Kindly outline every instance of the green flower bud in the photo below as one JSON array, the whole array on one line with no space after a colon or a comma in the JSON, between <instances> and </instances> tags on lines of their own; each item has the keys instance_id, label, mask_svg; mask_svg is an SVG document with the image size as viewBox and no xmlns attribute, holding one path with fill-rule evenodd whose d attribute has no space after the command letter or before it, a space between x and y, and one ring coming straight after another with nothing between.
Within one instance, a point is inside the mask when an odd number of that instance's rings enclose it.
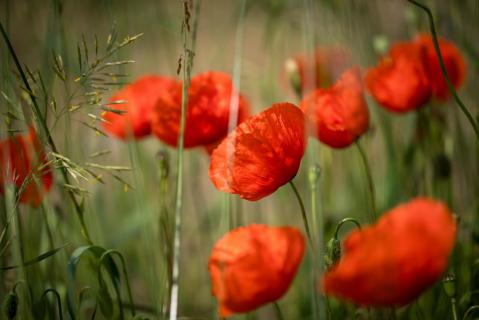
<instances>
[{"instance_id":1,"label":"green flower bud","mask_svg":"<svg viewBox=\"0 0 479 320\"><path fill-rule=\"evenodd\" d=\"M338 238L333 237L328 241L327 248L327 255L325 258L326 266L328 269L335 265L340 258L341 256L341 244Z\"/></svg>"},{"instance_id":2,"label":"green flower bud","mask_svg":"<svg viewBox=\"0 0 479 320\"><path fill-rule=\"evenodd\" d=\"M308 176L311 187L314 188L316 187L319 180L319 178L321 174L321 169L319 165L317 164L315 164L311 166L309 170L309 174Z\"/></svg>"},{"instance_id":3,"label":"green flower bud","mask_svg":"<svg viewBox=\"0 0 479 320\"><path fill-rule=\"evenodd\" d=\"M158 165L158 175L161 180L164 180L168 178L169 174L169 155L167 151L165 150L160 150L157 154L156 156Z\"/></svg>"},{"instance_id":4,"label":"green flower bud","mask_svg":"<svg viewBox=\"0 0 479 320\"><path fill-rule=\"evenodd\" d=\"M4 302L3 307L3 312L6 318L10 320L15 318L16 314L17 314L18 304L18 297L16 293L12 291L7 296Z\"/></svg>"},{"instance_id":5,"label":"green flower bud","mask_svg":"<svg viewBox=\"0 0 479 320\"><path fill-rule=\"evenodd\" d=\"M290 84L297 95L300 96L302 95L301 80L301 78L298 64L294 59L290 58L291 59L286 60L285 65L286 74Z\"/></svg>"},{"instance_id":6,"label":"green flower bud","mask_svg":"<svg viewBox=\"0 0 479 320\"><path fill-rule=\"evenodd\" d=\"M455 297L456 289L456 279L455 275L451 274L448 274L443 280L443 286L445 291L449 298L451 298Z\"/></svg>"}]
</instances>

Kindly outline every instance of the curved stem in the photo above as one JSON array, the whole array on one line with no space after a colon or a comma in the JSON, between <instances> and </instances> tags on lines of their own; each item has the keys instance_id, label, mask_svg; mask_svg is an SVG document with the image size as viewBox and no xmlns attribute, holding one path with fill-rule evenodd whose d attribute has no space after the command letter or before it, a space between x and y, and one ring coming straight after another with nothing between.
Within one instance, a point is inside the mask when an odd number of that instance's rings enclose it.
<instances>
[{"instance_id":1,"label":"curved stem","mask_svg":"<svg viewBox=\"0 0 479 320\"><path fill-rule=\"evenodd\" d=\"M352 218L344 218L346 219L342 219L337 225L335 232L334 238L338 239L338 234L342 226L347 222L351 222L355 224L358 228L359 229L361 229L361 225L360 224L356 219Z\"/></svg>"},{"instance_id":2,"label":"curved stem","mask_svg":"<svg viewBox=\"0 0 479 320\"><path fill-rule=\"evenodd\" d=\"M452 95L457 104L466 117L473 128L477 139L479 140L479 126L475 121L472 115L468 109L459 97L448 75L439 46L437 35L434 22L434 19L430 10L427 6L420 3L414 0L406 0L417 6L426 12L429 20L430 29L432 34L434 47L439 61L440 67L449 91Z\"/></svg>"},{"instance_id":3,"label":"curved stem","mask_svg":"<svg viewBox=\"0 0 479 320\"><path fill-rule=\"evenodd\" d=\"M6 32L4 29L3 25L0 21L0 31L2 35L10 53L14 61L18 71L31 99L33 107L34 112L38 120L39 125L43 130L47 138L48 143L53 152L57 154L59 153L57 149L47 125L46 120L41 113L39 105L27 79L24 71L12 45ZM81 207L72 192L68 191L69 196L74 206L81 225L81 232L86 241L90 244L93 244L84 220L83 215L83 211ZM70 183L66 169L62 167L60 171L66 184L70 184Z\"/></svg>"},{"instance_id":4,"label":"curved stem","mask_svg":"<svg viewBox=\"0 0 479 320\"><path fill-rule=\"evenodd\" d=\"M304 204L300 195L296 187L292 181L292 179L289 183L292 188L297 199L300 207L303 221L305 230L308 238L308 240L311 246L311 248L314 248L312 239L308 220L305 209Z\"/></svg>"},{"instance_id":5,"label":"curved stem","mask_svg":"<svg viewBox=\"0 0 479 320\"><path fill-rule=\"evenodd\" d=\"M114 254L118 256L119 257L122 264L123 273L126 285L126 287L128 295L129 302L131 306L131 311L133 318L136 314L135 306L134 302L130 285L128 273L126 268L126 264L123 256L119 251L115 250L107 250L100 258L100 265L101 265L105 256L108 256Z\"/></svg>"},{"instance_id":6,"label":"curved stem","mask_svg":"<svg viewBox=\"0 0 479 320\"><path fill-rule=\"evenodd\" d=\"M355 144L357 147L361 157L361 159L363 163L366 174L366 175L369 191L371 210L371 215L370 219L372 223L373 222L377 219L376 207L375 192L373 180L368 160L366 154L359 141L356 141Z\"/></svg>"},{"instance_id":7,"label":"curved stem","mask_svg":"<svg viewBox=\"0 0 479 320\"><path fill-rule=\"evenodd\" d=\"M475 305L475 306L470 307L466 312L463 317L462 320L466 320L469 316L473 314L473 312L478 311L479 311L479 305Z\"/></svg>"},{"instance_id":8,"label":"curved stem","mask_svg":"<svg viewBox=\"0 0 479 320\"><path fill-rule=\"evenodd\" d=\"M42 299L46 297L46 295L50 292L54 294L57 301L58 311L59 319L62 320L63 320L63 316L61 300L59 293L54 289L50 288L46 290L45 290L43 294L42 295Z\"/></svg>"}]
</instances>

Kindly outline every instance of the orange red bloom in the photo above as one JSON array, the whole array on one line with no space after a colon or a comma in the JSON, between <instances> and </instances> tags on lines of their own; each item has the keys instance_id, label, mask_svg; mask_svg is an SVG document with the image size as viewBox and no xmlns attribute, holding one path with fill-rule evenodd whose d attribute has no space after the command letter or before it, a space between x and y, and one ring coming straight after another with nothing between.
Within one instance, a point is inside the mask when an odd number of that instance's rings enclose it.
<instances>
[{"instance_id":1,"label":"orange red bloom","mask_svg":"<svg viewBox=\"0 0 479 320\"><path fill-rule=\"evenodd\" d=\"M364 306L400 306L409 303L420 295L426 289L439 279L446 269L448 258L453 248L456 234L456 223L450 211L444 203L426 198L416 198L409 202L398 206L383 215L377 224L352 232L344 243L344 255L339 262L323 277L323 288L326 293L340 297Z\"/></svg>"},{"instance_id":2,"label":"orange red bloom","mask_svg":"<svg viewBox=\"0 0 479 320\"><path fill-rule=\"evenodd\" d=\"M151 132L151 115L154 107L160 97L164 96L169 97L181 87L180 83L174 79L161 76L148 75L142 77L125 87L110 98L108 108L120 111L120 112L107 111L102 114L103 119L106 121L101 123L106 132L121 139L125 139L131 136L136 139L148 136ZM122 101L124 103L112 103Z\"/></svg>"},{"instance_id":3,"label":"orange red bloom","mask_svg":"<svg viewBox=\"0 0 479 320\"><path fill-rule=\"evenodd\" d=\"M304 253L305 241L300 231L292 227L269 227L265 225L250 225L235 229L228 233L215 244L210 257L208 266L212 283L212 293L218 300L221 317L226 317L234 313L242 313L251 311L263 305L279 299L287 292L301 262Z\"/></svg>"},{"instance_id":4,"label":"orange red bloom","mask_svg":"<svg viewBox=\"0 0 479 320\"><path fill-rule=\"evenodd\" d=\"M431 98L431 83L427 69L423 62L425 53L420 47L412 43L397 43L389 50L389 55L381 59L379 63L376 67L369 69L365 78L366 87L378 103L387 109L394 112L405 112L416 109L424 105Z\"/></svg>"},{"instance_id":5,"label":"orange red bloom","mask_svg":"<svg viewBox=\"0 0 479 320\"><path fill-rule=\"evenodd\" d=\"M439 100L446 100L450 95L450 94L440 67L440 63L435 51L431 35L421 35L416 39L415 43L425 49L425 64L431 80L432 92L435 98ZM439 46L447 72L452 84L456 89L464 83L466 71L464 59L461 53L453 43L443 38L438 38Z\"/></svg>"},{"instance_id":6,"label":"orange red bloom","mask_svg":"<svg viewBox=\"0 0 479 320\"><path fill-rule=\"evenodd\" d=\"M184 143L185 148L214 145L227 135L230 116L230 107L233 94L238 94L234 90L231 79L227 74L219 72L207 72L194 76L191 80L190 86L188 92L188 97ZM152 121L152 125L153 133L162 141L172 146L177 146L180 125L181 111L181 86L179 85L172 95L162 95L154 107ZM245 98L239 95L238 99L237 118L239 124L243 120L249 115L249 105Z\"/></svg>"},{"instance_id":7,"label":"orange red bloom","mask_svg":"<svg viewBox=\"0 0 479 320\"><path fill-rule=\"evenodd\" d=\"M358 68L348 69L332 87L325 89L317 89L306 96L301 103L301 107L315 136L322 142L334 148L343 148L348 146L356 140L361 135L368 130L369 124L369 114L366 102L363 93L363 89Z\"/></svg>"},{"instance_id":8,"label":"orange red bloom","mask_svg":"<svg viewBox=\"0 0 479 320\"><path fill-rule=\"evenodd\" d=\"M312 90L318 88L330 86L336 79L347 67L349 59L345 51L339 48L333 47L317 47L312 57L305 54L301 54L287 60L285 64L286 72L295 90L302 93L307 93Z\"/></svg>"},{"instance_id":9,"label":"orange red bloom","mask_svg":"<svg viewBox=\"0 0 479 320\"><path fill-rule=\"evenodd\" d=\"M435 51L431 35L421 35L417 39L407 42L400 42L392 46L388 54L382 58L377 66L370 69L366 76L366 87L378 103L387 109L394 112L405 112L416 109L424 105L433 97L439 100L446 100L450 94L440 67L439 60ZM465 80L465 63L461 54L454 44L444 39L438 38L439 48L443 58L447 73L454 87L459 88Z\"/></svg>"},{"instance_id":10,"label":"orange red bloom","mask_svg":"<svg viewBox=\"0 0 479 320\"><path fill-rule=\"evenodd\" d=\"M304 116L300 109L291 103L276 103L264 111L248 119L231 132L212 153L209 171L209 175L216 188L224 192L238 194L244 199L256 201L272 193L281 186L288 182L296 175L307 144L304 128Z\"/></svg>"},{"instance_id":11,"label":"orange red bloom","mask_svg":"<svg viewBox=\"0 0 479 320\"><path fill-rule=\"evenodd\" d=\"M48 165L46 165L47 159L34 129L30 126L28 135L16 135L0 142L0 192L4 194L4 183L14 183L19 190L20 194L20 202L24 203L28 203L36 207L40 205L43 197L51 187L53 180L53 175ZM38 178L39 182L37 184L34 178Z\"/></svg>"}]
</instances>

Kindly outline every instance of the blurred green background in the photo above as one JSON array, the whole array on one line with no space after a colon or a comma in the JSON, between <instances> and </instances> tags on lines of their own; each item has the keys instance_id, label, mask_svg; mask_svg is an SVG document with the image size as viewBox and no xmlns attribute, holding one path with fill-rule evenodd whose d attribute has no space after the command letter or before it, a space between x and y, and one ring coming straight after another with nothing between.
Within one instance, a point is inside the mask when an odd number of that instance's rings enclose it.
<instances>
[{"instance_id":1,"label":"blurred green background","mask_svg":"<svg viewBox=\"0 0 479 320\"><path fill-rule=\"evenodd\" d=\"M87 192L76 197L84 200L86 221L95 243L107 248L118 249L125 257L135 300L151 318L159 318L164 308L168 268L165 262L175 197L176 152L153 137L137 142L126 142L103 136L83 124L100 125L89 114L100 115L99 106L86 103L91 88L79 87L74 80L79 74L77 51L86 42L92 60L97 36L100 52L113 29L122 37L144 33L138 40L113 54L107 61L135 60L110 68L110 72L127 75L117 81L127 82L147 73L175 76L182 48L181 25L183 17L183 2L170 0L82 0L0 0L0 18L22 63L35 73L40 72L48 95L44 101L45 109L52 108L53 96L58 109L81 105L79 109L61 114L49 109L48 122L60 152L77 164L100 174L104 184L92 178L73 181ZM338 46L350 52L351 62L364 70L374 64L391 42L410 39L419 32L428 32L427 16L406 1L394 0L316 0L247 0L244 19L243 50L239 52L235 45L243 0L201 0L193 74L211 70L223 71L232 74L235 61L241 61L240 89L250 102L254 114L275 102L286 101L300 103L288 83L284 68L285 60L299 53L310 52L317 46ZM361 140L372 168L377 197L377 207L382 212L416 195L429 195L446 201L461 220L457 249L453 258L459 291L464 295L473 285L473 259L478 257L479 176L478 145L470 126L453 101L432 104L423 110L402 115L388 113L367 96L371 118L371 129ZM180 269L179 314L186 319L215 319L216 304L211 294L207 263L213 243L233 225L257 223L303 227L296 198L287 186L259 202L248 202L232 196L232 221L225 214L225 196L215 190L208 177L209 156L201 148L185 151L184 198ZM35 298L49 287L55 287L63 296L67 289L67 263L73 250L83 244L77 219L66 197L59 172L55 172L56 184L42 208L18 207L25 257L34 257L52 247L71 244L52 258L24 270ZM325 227L320 236L328 240L337 221L347 216L367 223L368 193L365 172L357 149L353 146L343 150L333 150L312 138L295 181L309 210L311 201L308 171L315 164L320 165L319 213ZM426 1L435 17L439 34L456 43L467 61L467 80L459 95L478 118L479 33L479 0L443 1ZM9 130L25 130L25 119L32 117L28 97L22 89L6 47L2 42L0 69L0 105L4 119L0 125L3 139ZM280 302L286 319L310 319L312 314L310 260L307 256L289 292ZM420 319L417 309L424 308L423 319L450 319L449 302L439 286L426 294L418 303L398 311L398 318ZM78 266L77 287L96 287L95 277L86 260ZM352 306L333 300L332 306L336 319L353 319L356 311ZM418 133L425 120L431 128L433 140L426 152L419 146ZM1 298L21 276L17 271L2 272ZM272 306L265 306L254 313L237 319L273 319ZM54 56L61 55L68 79L62 82L54 72ZM442 178L437 161L438 156L446 156L451 167L450 175ZM105 170L89 167L88 163L130 167L132 171ZM1 256L4 265L15 264L18 258L13 248ZM121 84L96 91L104 103ZM168 178L161 178L161 162L157 152L169 162ZM83 305L86 315L93 309L95 297L92 293ZM475 297L467 297L460 308L464 311ZM53 232L50 239L46 233L45 219ZM75 99L68 99L72 92L77 92ZM18 119L8 116L12 111Z\"/></svg>"}]
</instances>

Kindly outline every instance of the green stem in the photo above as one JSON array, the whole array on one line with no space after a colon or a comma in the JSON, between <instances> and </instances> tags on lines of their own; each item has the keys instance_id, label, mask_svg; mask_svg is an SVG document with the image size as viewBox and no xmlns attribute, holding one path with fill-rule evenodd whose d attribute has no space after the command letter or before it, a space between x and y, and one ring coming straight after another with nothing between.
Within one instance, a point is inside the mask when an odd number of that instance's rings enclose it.
<instances>
[{"instance_id":1,"label":"green stem","mask_svg":"<svg viewBox=\"0 0 479 320\"><path fill-rule=\"evenodd\" d=\"M344 218L338 223L336 228L334 238L337 239L338 239L339 233L340 230L344 223L345 224L347 222L351 222L355 224L358 228L359 229L361 229L361 225L360 224L356 219L352 218Z\"/></svg>"},{"instance_id":2,"label":"green stem","mask_svg":"<svg viewBox=\"0 0 479 320\"><path fill-rule=\"evenodd\" d=\"M175 228L173 244L173 256L172 279L169 320L177 320L179 273L180 246L181 234L181 221L183 185L183 161L184 139L184 135L186 123L186 117L188 97L188 90L190 83L191 68L192 68L194 52L188 48L189 18L189 12L188 3L184 2L184 11L185 15L182 26L183 34L183 57L182 80L183 84L182 89L182 97L180 125L177 150L178 154L177 166L178 170L177 177L177 185L175 207ZM191 43L191 48L195 47L196 38L192 36ZM199 8L200 2L197 0L196 5L195 13L199 14ZM196 30L193 30L193 35L196 36ZM195 23L193 28L197 28L197 23ZM199 19L197 14L194 19Z\"/></svg>"},{"instance_id":3,"label":"green stem","mask_svg":"<svg viewBox=\"0 0 479 320\"><path fill-rule=\"evenodd\" d=\"M278 302L273 302L273 306L275 311L276 317L279 320L283 320L285 319L283 315L279 306Z\"/></svg>"},{"instance_id":4,"label":"green stem","mask_svg":"<svg viewBox=\"0 0 479 320\"><path fill-rule=\"evenodd\" d=\"M376 206L375 193L374 185L372 175L369 164L366 154L359 141L356 141L355 144L357 147L361 157L366 174L366 175L369 191L371 209L370 213L371 212L370 222L374 222L376 220L377 216Z\"/></svg>"},{"instance_id":5,"label":"green stem","mask_svg":"<svg viewBox=\"0 0 479 320\"><path fill-rule=\"evenodd\" d=\"M20 62L10 41L8 36L5 31L2 23L0 21L0 30L11 55L14 61L18 71L31 99L35 115L40 126L43 130L47 138L48 143L54 153L59 153L57 149L47 125L46 122L40 110L38 103L34 94L27 79L23 69ZM74 206L81 225L81 232L85 239L89 244L93 244L84 220L83 215L83 211L80 206L72 192L68 191L69 196ZM64 180L66 184L70 184L67 172L65 168L61 168L62 175Z\"/></svg>"},{"instance_id":6,"label":"green stem","mask_svg":"<svg viewBox=\"0 0 479 320\"><path fill-rule=\"evenodd\" d=\"M475 305L475 306L470 307L466 312L463 317L462 320L468 320L466 319L476 311L479 311L479 306Z\"/></svg>"},{"instance_id":7,"label":"green stem","mask_svg":"<svg viewBox=\"0 0 479 320\"><path fill-rule=\"evenodd\" d=\"M295 195L298 201L300 208L304 225L304 226L308 239L311 248L314 248L314 244L312 239L308 220L304 204L300 195L295 185L292 181L293 180L289 181L289 183L292 188Z\"/></svg>"},{"instance_id":8,"label":"green stem","mask_svg":"<svg viewBox=\"0 0 479 320\"><path fill-rule=\"evenodd\" d=\"M456 299L454 298L449 299L451 300L451 306L452 310L453 320L458 320L457 310Z\"/></svg>"},{"instance_id":9,"label":"green stem","mask_svg":"<svg viewBox=\"0 0 479 320\"><path fill-rule=\"evenodd\" d=\"M109 268L107 270L113 285L117 299L117 301L119 309L119 317L120 319L124 319L123 303L122 304L120 288L118 284L115 280ZM99 279L103 279L101 266L102 268L105 258L106 258L114 264L114 262L110 255L112 253L114 253L114 250L106 250L100 257L99 262L98 275L99 283L103 283L105 281Z\"/></svg>"},{"instance_id":10,"label":"green stem","mask_svg":"<svg viewBox=\"0 0 479 320\"><path fill-rule=\"evenodd\" d=\"M47 294L51 292L52 293L54 294L57 301L58 312L59 320L63 320L63 316L61 300L59 293L54 289L50 288L46 290L45 290L43 294L42 295L42 299L46 297Z\"/></svg>"},{"instance_id":11,"label":"green stem","mask_svg":"<svg viewBox=\"0 0 479 320\"><path fill-rule=\"evenodd\" d=\"M100 266L103 262L103 258L113 254L117 255L120 259L122 266L123 273L127 291L129 302L131 306L130 307L133 318L136 314L135 306L129 281L129 276L127 270L125 261L123 256L119 251L115 250L106 250L100 258Z\"/></svg>"},{"instance_id":12,"label":"green stem","mask_svg":"<svg viewBox=\"0 0 479 320\"><path fill-rule=\"evenodd\" d=\"M312 257L312 281L311 285L313 305L313 319L324 319L326 315L324 308L324 298L317 289L317 285L318 281L321 277L321 271L324 270L324 260L322 255L315 255L314 253L318 252L319 248L323 248L324 226L324 222L322 216L319 214L317 200L319 196L319 189L320 167L318 164L314 164L310 167L309 174L309 181L311 196L311 212L312 234L314 245Z\"/></svg>"},{"instance_id":13,"label":"green stem","mask_svg":"<svg viewBox=\"0 0 479 320\"><path fill-rule=\"evenodd\" d=\"M434 19L430 10L427 6L420 3L414 0L406 0L424 10L427 14L429 20L429 24L433 39L434 49L435 47L436 54L439 60L440 67L449 91L452 95L457 104L461 110L467 118L470 124L473 128L477 139L479 140L479 127L474 118L468 109L459 97L448 75L439 46L437 35L434 22Z\"/></svg>"}]
</instances>

